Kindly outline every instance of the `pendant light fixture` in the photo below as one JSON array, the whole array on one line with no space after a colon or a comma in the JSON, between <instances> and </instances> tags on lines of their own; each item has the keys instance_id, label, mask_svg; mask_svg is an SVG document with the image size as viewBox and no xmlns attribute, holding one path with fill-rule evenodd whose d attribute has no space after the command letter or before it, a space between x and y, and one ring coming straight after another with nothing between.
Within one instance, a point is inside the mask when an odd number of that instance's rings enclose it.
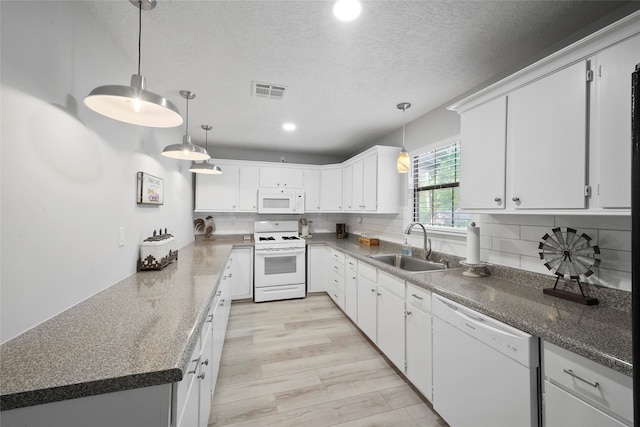
<instances>
[{"instance_id":1,"label":"pendant light fixture","mask_svg":"<svg viewBox=\"0 0 640 427\"><path fill-rule=\"evenodd\" d=\"M397 173L408 173L410 166L410 158L405 148L405 110L411 107L411 103L404 102L397 104L397 108L403 110L403 115L402 138L402 147L401 151L398 156L396 166L397 164Z\"/></svg>"},{"instance_id":2,"label":"pendant light fixture","mask_svg":"<svg viewBox=\"0 0 640 427\"><path fill-rule=\"evenodd\" d=\"M198 163L194 161L191 164L189 171L193 173L210 174L221 174L222 170L219 166L209 163L209 160L205 160L204 162ZM205 138L205 150L209 151L208 150L208 131L212 129L212 125L201 125L201 128L205 130L206 134Z\"/></svg>"},{"instance_id":3,"label":"pendant light fixture","mask_svg":"<svg viewBox=\"0 0 640 427\"><path fill-rule=\"evenodd\" d=\"M195 93L190 91L181 90L180 95L187 100L186 108L185 133L183 137L183 142L180 144L173 144L165 147L161 153L163 156L181 160L191 160L196 161L209 159L210 157L206 150L199 146L192 144L188 131L189 107L189 100L195 98Z\"/></svg>"},{"instance_id":4,"label":"pendant light fixture","mask_svg":"<svg viewBox=\"0 0 640 427\"><path fill-rule=\"evenodd\" d=\"M128 0L139 9L138 58L138 73L131 76L131 86L113 85L101 86L93 89L83 101L86 106L96 112L109 118L131 124L149 127L166 128L179 126L183 120L176 106L170 101L162 96L146 90L145 78L140 74L142 10L152 10L156 5L156 0Z\"/></svg>"}]
</instances>

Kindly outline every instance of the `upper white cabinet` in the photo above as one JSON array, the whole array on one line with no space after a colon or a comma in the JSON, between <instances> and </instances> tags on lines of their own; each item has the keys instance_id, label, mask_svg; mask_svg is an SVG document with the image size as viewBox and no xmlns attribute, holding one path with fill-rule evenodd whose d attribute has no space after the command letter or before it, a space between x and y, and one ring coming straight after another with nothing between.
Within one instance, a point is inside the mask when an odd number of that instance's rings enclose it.
<instances>
[{"instance_id":1,"label":"upper white cabinet","mask_svg":"<svg viewBox=\"0 0 640 427\"><path fill-rule=\"evenodd\" d=\"M309 168L304 171L305 206L305 212L320 212L320 169L313 169Z\"/></svg>"},{"instance_id":2,"label":"upper white cabinet","mask_svg":"<svg viewBox=\"0 0 640 427\"><path fill-rule=\"evenodd\" d=\"M238 165L224 162L216 162L221 168L223 173L218 175L196 174L195 212L202 212L236 211L238 207L239 190L240 182L240 169Z\"/></svg>"},{"instance_id":3,"label":"upper white cabinet","mask_svg":"<svg viewBox=\"0 0 640 427\"><path fill-rule=\"evenodd\" d=\"M260 187L268 187L281 188L285 187L292 188L303 188L304 176L302 168L281 167L261 167L260 170L260 182L259 180Z\"/></svg>"},{"instance_id":4,"label":"upper white cabinet","mask_svg":"<svg viewBox=\"0 0 640 427\"><path fill-rule=\"evenodd\" d=\"M342 201L343 210L347 212L354 210L353 203L353 180L354 168L353 164L348 164L343 167L342 171L343 183L342 191L343 203Z\"/></svg>"},{"instance_id":5,"label":"upper white cabinet","mask_svg":"<svg viewBox=\"0 0 640 427\"><path fill-rule=\"evenodd\" d=\"M460 207L464 209L500 209L505 207L506 130L507 110L507 98L503 96L461 114L461 148Z\"/></svg>"},{"instance_id":6,"label":"upper white cabinet","mask_svg":"<svg viewBox=\"0 0 640 427\"><path fill-rule=\"evenodd\" d=\"M340 212L342 209L342 168L339 164L334 166L321 169L320 178L321 189L320 200L320 210L323 212Z\"/></svg>"},{"instance_id":7,"label":"upper white cabinet","mask_svg":"<svg viewBox=\"0 0 640 427\"><path fill-rule=\"evenodd\" d=\"M508 198L514 209L572 209L585 207L586 163L587 137L586 133L587 107L587 61L582 61L512 92L508 96L507 142L508 148L507 168L509 172L507 182Z\"/></svg>"},{"instance_id":8,"label":"upper white cabinet","mask_svg":"<svg viewBox=\"0 0 640 427\"><path fill-rule=\"evenodd\" d=\"M640 62L640 34L600 52L595 59L595 101L592 108L592 133L596 143L599 147L598 154L599 178L595 189L599 200L599 208L629 208L631 200L631 110L630 75L635 69L635 65Z\"/></svg>"},{"instance_id":9,"label":"upper white cabinet","mask_svg":"<svg viewBox=\"0 0 640 427\"><path fill-rule=\"evenodd\" d=\"M259 179L259 175L260 167L245 165L240 167L239 172L239 192L238 196L239 202L239 210L243 212L257 212L257 191Z\"/></svg>"}]
</instances>

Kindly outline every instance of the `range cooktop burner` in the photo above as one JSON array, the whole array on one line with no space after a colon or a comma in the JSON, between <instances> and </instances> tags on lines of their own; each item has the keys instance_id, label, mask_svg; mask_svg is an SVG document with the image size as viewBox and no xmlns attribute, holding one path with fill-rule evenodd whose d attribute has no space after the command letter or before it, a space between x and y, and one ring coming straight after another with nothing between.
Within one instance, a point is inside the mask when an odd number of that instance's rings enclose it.
<instances>
[{"instance_id":1,"label":"range cooktop burner","mask_svg":"<svg viewBox=\"0 0 640 427\"><path fill-rule=\"evenodd\" d=\"M259 241L273 241L276 239L272 236L268 236L270 237L259 237Z\"/></svg>"},{"instance_id":2,"label":"range cooktop burner","mask_svg":"<svg viewBox=\"0 0 640 427\"><path fill-rule=\"evenodd\" d=\"M299 238L295 236L282 236L282 239L285 240L299 240Z\"/></svg>"}]
</instances>

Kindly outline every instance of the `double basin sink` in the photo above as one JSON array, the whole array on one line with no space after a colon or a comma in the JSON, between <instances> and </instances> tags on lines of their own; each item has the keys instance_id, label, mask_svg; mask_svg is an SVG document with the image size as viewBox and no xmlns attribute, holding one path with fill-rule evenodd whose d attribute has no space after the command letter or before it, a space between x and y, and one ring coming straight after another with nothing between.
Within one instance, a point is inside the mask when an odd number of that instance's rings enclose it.
<instances>
[{"instance_id":1,"label":"double basin sink","mask_svg":"<svg viewBox=\"0 0 640 427\"><path fill-rule=\"evenodd\" d=\"M421 272L438 270L442 270L449 267L444 263L439 263L431 261L398 254L383 254L381 255L369 255L369 258L395 267L408 272Z\"/></svg>"}]
</instances>

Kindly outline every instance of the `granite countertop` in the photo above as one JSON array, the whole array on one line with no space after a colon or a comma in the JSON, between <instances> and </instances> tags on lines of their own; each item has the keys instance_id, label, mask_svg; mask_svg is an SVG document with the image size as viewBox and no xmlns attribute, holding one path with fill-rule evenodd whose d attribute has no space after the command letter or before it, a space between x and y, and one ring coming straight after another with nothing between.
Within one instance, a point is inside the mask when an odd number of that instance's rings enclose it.
<instances>
[{"instance_id":1,"label":"granite countertop","mask_svg":"<svg viewBox=\"0 0 640 427\"><path fill-rule=\"evenodd\" d=\"M418 273L410 273L370 258L370 254L399 253L399 245L386 245L369 247L358 244L358 239L336 239L334 234L314 236L307 244L328 244L378 268L396 275L415 285L426 289L550 342L629 376L633 374L632 355L631 310L623 310L605 305L586 306L543 294L542 287L553 287L555 280L549 276L519 271L512 274L504 268L489 276L480 278L471 278L463 275L461 268Z\"/></svg>"},{"instance_id":2,"label":"granite countertop","mask_svg":"<svg viewBox=\"0 0 640 427\"><path fill-rule=\"evenodd\" d=\"M212 242L194 242L179 250L179 259L162 270L139 272L121 281L0 346L0 409L5 410L68 399L180 381L185 371L189 357L198 339L201 326L218 287L219 272L223 269L233 246L253 245L239 239L228 239Z\"/></svg>"}]
</instances>

